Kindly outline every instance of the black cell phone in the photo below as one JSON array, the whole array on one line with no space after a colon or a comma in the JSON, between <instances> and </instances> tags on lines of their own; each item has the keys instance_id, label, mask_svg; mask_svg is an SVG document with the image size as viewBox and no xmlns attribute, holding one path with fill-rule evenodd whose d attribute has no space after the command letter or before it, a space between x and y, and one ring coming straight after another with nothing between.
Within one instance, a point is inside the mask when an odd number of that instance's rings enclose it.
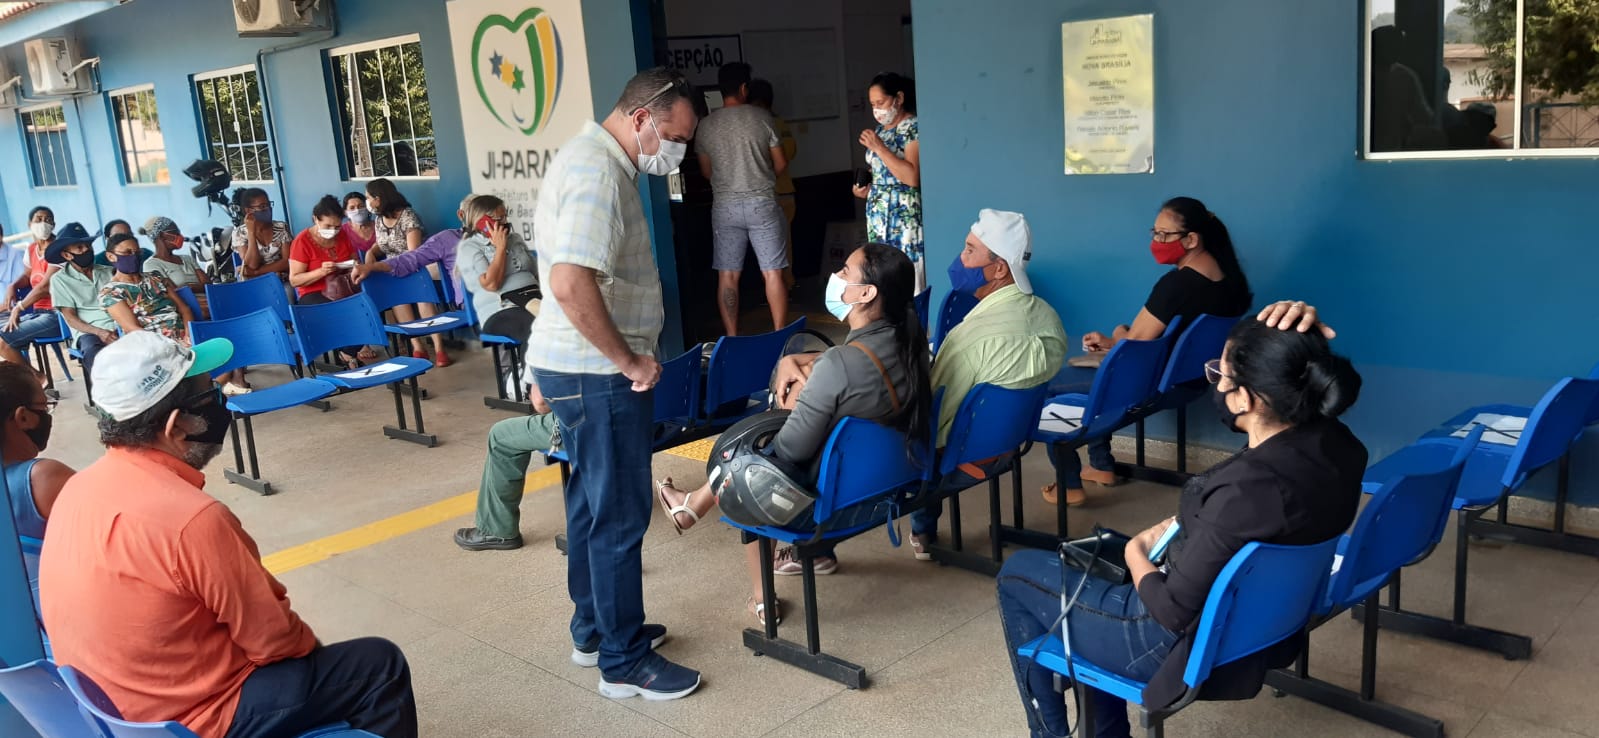
<instances>
[{"instance_id":1,"label":"black cell phone","mask_svg":"<svg viewBox=\"0 0 1599 738\"><path fill-rule=\"evenodd\" d=\"M866 169L857 169L855 172L855 185L859 187L866 187L872 185L872 175L870 171Z\"/></svg>"}]
</instances>

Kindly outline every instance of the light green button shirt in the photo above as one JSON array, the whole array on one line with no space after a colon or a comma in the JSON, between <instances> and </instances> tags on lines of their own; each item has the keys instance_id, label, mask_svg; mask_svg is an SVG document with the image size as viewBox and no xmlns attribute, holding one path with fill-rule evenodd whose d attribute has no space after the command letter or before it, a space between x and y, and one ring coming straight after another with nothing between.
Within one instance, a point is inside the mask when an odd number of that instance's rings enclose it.
<instances>
[{"instance_id":1,"label":"light green button shirt","mask_svg":"<svg viewBox=\"0 0 1599 738\"><path fill-rule=\"evenodd\" d=\"M1046 382L1060 370L1067 350L1067 336L1057 312L1042 299L1022 292L1016 285L1009 285L987 296L946 337L933 364L931 382L935 391L944 388L939 420L938 447L945 445L957 411L966 394L978 384L991 384L1008 389L1030 388Z\"/></svg>"},{"instance_id":2,"label":"light green button shirt","mask_svg":"<svg viewBox=\"0 0 1599 738\"><path fill-rule=\"evenodd\" d=\"M92 266L92 276L86 276L74 266L69 264L54 274L50 283L51 298L56 308L73 308L80 320L98 328L115 331L118 327L115 321L100 303L99 294L100 289L110 283L115 273L111 267L100 265ZM71 334L74 342L83 334L74 327Z\"/></svg>"},{"instance_id":3,"label":"light green button shirt","mask_svg":"<svg viewBox=\"0 0 1599 738\"><path fill-rule=\"evenodd\" d=\"M621 371L575 328L551 290L550 269L557 264L570 264L595 270L601 295L616 327L634 354L655 354L665 314L660 281L637 183L637 169L611 134L597 124L589 121L578 135L561 146L540 189L533 221L540 284L546 285L546 295L527 344L525 362L529 367L561 373L614 375Z\"/></svg>"}]
</instances>

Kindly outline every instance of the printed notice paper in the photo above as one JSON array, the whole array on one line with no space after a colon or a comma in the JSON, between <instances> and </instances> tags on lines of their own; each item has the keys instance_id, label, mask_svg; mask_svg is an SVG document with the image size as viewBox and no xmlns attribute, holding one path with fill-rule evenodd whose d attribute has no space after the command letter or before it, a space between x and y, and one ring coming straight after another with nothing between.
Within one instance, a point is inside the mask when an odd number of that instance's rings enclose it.
<instances>
[{"instance_id":1,"label":"printed notice paper","mask_svg":"<svg viewBox=\"0 0 1599 738\"><path fill-rule=\"evenodd\" d=\"M1154 114L1153 15L1141 15L1063 23L1062 28L1065 125L1065 174L1133 174L1154 172Z\"/></svg>"}]
</instances>

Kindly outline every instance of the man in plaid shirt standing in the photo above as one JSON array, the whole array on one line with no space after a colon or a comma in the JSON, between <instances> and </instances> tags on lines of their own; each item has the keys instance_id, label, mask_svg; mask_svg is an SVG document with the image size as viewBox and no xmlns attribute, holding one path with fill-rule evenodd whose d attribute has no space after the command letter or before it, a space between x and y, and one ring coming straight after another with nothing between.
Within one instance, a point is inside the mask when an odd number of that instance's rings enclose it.
<instances>
[{"instance_id":1,"label":"man in plaid shirt standing","mask_svg":"<svg viewBox=\"0 0 1599 738\"><path fill-rule=\"evenodd\" d=\"M671 663L653 650L665 637L665 627L644 622L640 546L652 514L650 483L653 389L662 371L656 356L664 315L662 291L637 182L639 173L665 177L679 165L699 122L690 98L693 89L679 73L659 68L638 73L626 86L617 105L601 123L589 123L560 149L540 190L533 222L545 300L529 339L526 361L555 417L573 470L566 487L569 592L576 608L571 623L575 664L600 667L599 692L610 698L678 699L699 687L699 672Z\"/></svg>"}]
</instances>

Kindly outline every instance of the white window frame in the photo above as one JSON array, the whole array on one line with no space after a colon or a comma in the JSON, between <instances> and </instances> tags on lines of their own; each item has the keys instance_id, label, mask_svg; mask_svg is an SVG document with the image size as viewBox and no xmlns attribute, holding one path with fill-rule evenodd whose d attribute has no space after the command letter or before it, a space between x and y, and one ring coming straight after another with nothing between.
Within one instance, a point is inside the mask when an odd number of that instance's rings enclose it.
<instances>
[{"instance_id":1,"label":"white window frame","mask_svg":"<svg viewBox=\"0 0 1599 738\"><path fill-rule=\"evenodd\" d=\"M1365 34L1362 46L1362 78L1361 83L1363 131L1361 150L1364 159L1374 161L1485 159L1564 159L1599 158L1599 147L1538 149L1521 147L1523 122L1523 76L1525 29L1525 0L1516 0L1515 89L1516 114L1512 126L1512 149L1456 150L1386 152L1371 152L1372 107L1371 102L1371 55L1370 40L1373 29L1370 0L1361 4L1364 21Z\"/></svg>"},{"instance_id":2,"label":"white window frame","mask_svg":"<svg viewBox=\"0 0 1599 738\"><path fill-rule=\"evenodd\" d=\"M415 43L421 44L421 34L413 33L325 49L325 58L331 62L336 57ZM355 183L363 183L378 179L387 179L393 181L408 181L435 182L440 180L441 175L417 175L398 175L388 176L376 175L368 177L348 175L343 181ZM339 90L333 90L333 97L335 105L335 114L341 116L346 114L340 104L341 100ZM347 172L353 170L353 163L346 161L341 163ZM437 153L438 141L435 129L434 141L435 153ZM343 131L335 131L336 141ZM342 141L338 144L341 151L345 148Z\"/></svg>"},{"instance_id":3,"label":"white window frame","mask_svg":"<svg viewBox=\"0 0 1599 738\"><path fill-rule=\"evenodd\" d=\"M70 132L70 124L65 115L65 106L63 102L57 101L23 106L16 109L18 126L23 136L25 156L28 160L30 170L28 178L31 189L51 191L77 189L75 164L70 158L67 162L73 178L73 184L55 185L40 185L33 181L32 170L34 153L28 147L28 131L22 121L21 115L52 108L61 108L64 128L63 133L63 141ZM68 139L66 143L70 147L71 143Z\"/></svg>"},{"instance_id":4,"label":"white window frame","mask_svg":"<svg viewBox=\"0 0 1599 738\"><path fill-rule=\"evenodd\" d=\"M158 105L154 83L145 83L111 90L105 93L109 120L112 124L114 133L113 140L117 150L119 169L124 187L167 187L171 185L170 177L172 173L171 158L167 157L169 182L140 182L133 179L127 168L127 158L131 153L137 158L138 151L129 152L121 126L116 114L116 101L119 97L146 91L151 93L152 103ZM165 156L168 150L163 134L163 145L160 151Z\"/></svg>"},{"instance_id":5,"label":"white window frame","mask_svg":"<svg viewBox=\"0 0 1599 738\"><path fill-rule=\"evenodd\" d=\"M210 142L206 128L203 100L199 94L199 85L204 82L233 76L250 72L256 73L258 89L263 84L259 70L253 63L191 75L190 91L194 96L196 110L200 115L199 133L202 137L202 150L205 156L210 156ZM245 185L267 185L276 183L273 178L265 179L234 179L233 183ZM274 172L276 152L272 146L270 140L261 142L267 146L268 154L267 173ZM261 99L264 119L262 125L270 125L270 111L266 110L266 96L261 94Z\"/></svg>"}]
</instances>

